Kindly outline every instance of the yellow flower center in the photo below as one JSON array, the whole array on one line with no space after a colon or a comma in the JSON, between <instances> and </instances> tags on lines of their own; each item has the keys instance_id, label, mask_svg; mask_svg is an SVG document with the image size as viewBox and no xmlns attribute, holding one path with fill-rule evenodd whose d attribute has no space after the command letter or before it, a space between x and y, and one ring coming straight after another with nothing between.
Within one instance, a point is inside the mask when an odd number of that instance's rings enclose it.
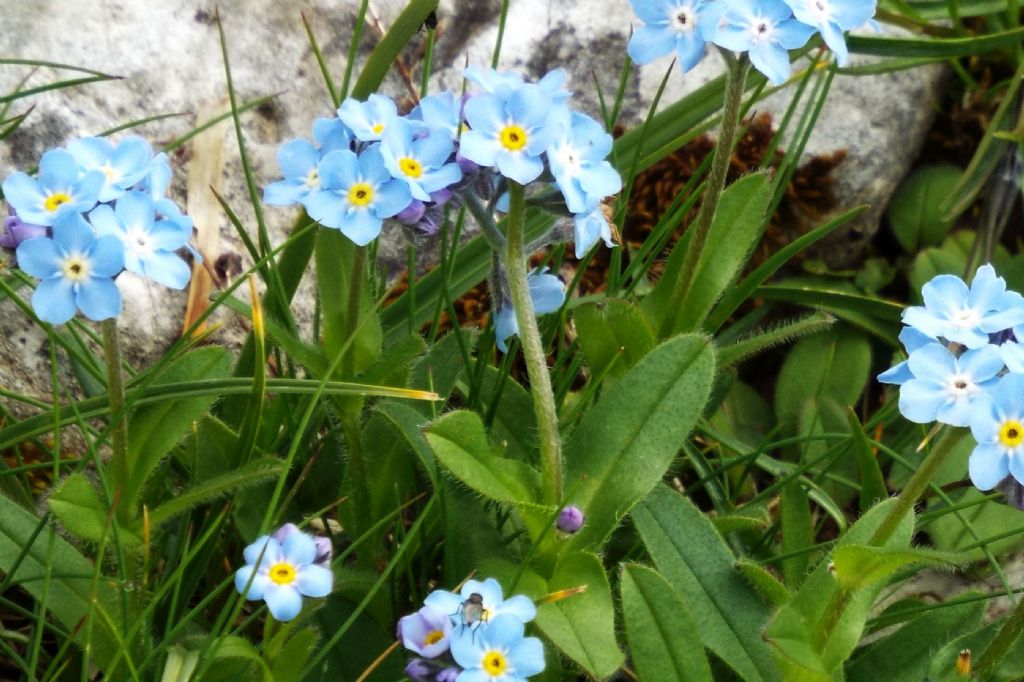
<instances>
[{"instance_id":1,"label":"yellow flower center","mask_svg":"<svg viewBox=\"0 0 1024 682\"><path fill-rule=\"evenodd\" d=\"M484 671L489 675L493 677L501 676L505 671L508 666L507 660L501 652L492 650L486 653L484 657L482 666Z\"/></svg>"},{"instance_id":2,"label":"yellow flower center","mask_svg":"<svg viewBox=\"0 0 1024 682\"><path fill-rule=\"evenodd\" d=\"M440 630L435 630L428 633L424 639L425 645L432 645L440 641L444 638L444 633Z\"/></svg>"},{"instance_id":3,"label":"yellow flower center","mask_svg":"<svg viewBox=\"0 0 1024 682\"><path fill-rule=\"evenodd\" d=\"M400 159L398 164L400 169L407 177L418 178L422 176L422 165L416 159L405 157Z\"/></svg>"},{"instance_id":4,"label":"yellow flower center","mask_svg":"<svg viewBox=\"0 0 1024 682\"><path fill-rule=\"evenodd\" d=\"M373 196L373 189L368 183L356 183L351 186L348 192L348 201L355 206L360 207L364 207L371 203Z\"/></svg>"},{"instance_id":5,"label":"yellow flower center","mask_svg":"<svg viewBox=\"0 0 1024 682\"><path fill-rule=\"evenodd\" d=\"M384 123L377 123L372 126L373 133L379 135L384 131L385 127Z\"/></svg>"},{"instance_id":6,"label":"yellow flower center","mask_svg":"<svg viewBox=\"0 0 1024 682\"><path fill-rule=\"evenodd\" d=\"M282 562L271 566L268 573L271 581L278 585L284 585L291 584L296 578L296 570L290 563Z\"/></svg>"},{"instance_id":7,"label":"yellow flower center","mask_svg":"<svg viewBox=\"0 0 1024 682\"><path fill-rule=\"evenodd\" d=\"M511 123L500 131L500 143L509 151L518 151L527 145L528 137L526 131L520 126Z\"/></svg>"},{"instance_id":8,"label":"yellow flower center","mask_svg":"<svg viewBox=\"0 0 1024 682\"><path fill-rule=\"evenodd\" d=\"M1019 421L1011 419L1002 423L1000 427L998 437L1001 444L1006 447L1011 448L1019 447L1024 441L1024 426Z\"/></svg>"},{"instance_id":9,"label":"yellow flower center","mask_svg":"<svg viewBox=\"0 0 1024 682\"><path fill-rule=\"evenodd\" d=\"M57 192L47 197L44 203L44 206L47 211L52 212L56 211L62 204L70 202L71 198L68 194L61 192Z\"/></svg>"},{"instance_id":10,"label":"yellow flower center","mask_svg":"<svg viewBox=\"0 0 1024 682\"><path fill-rule=\"evenodd\" d=\"M89 264L87 260L80 255L75 254L69 257L63 262L62 267L64 277L74 282L80 282L89 278Z\"/></svg>"}]
</instances>

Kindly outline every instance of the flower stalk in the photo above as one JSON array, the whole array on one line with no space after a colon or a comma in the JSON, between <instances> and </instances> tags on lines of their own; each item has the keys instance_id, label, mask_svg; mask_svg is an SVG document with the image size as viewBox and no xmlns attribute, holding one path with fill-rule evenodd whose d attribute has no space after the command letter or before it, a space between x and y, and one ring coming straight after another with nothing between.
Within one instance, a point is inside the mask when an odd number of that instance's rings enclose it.
<instances>
[{"instance_id":1,"label":"flower stalk","mask_svg":"<svg viewBox=\"0 0 1024 682\"><path fill-rule=\"evenodd\" d=\"M126 493L130 475L127 448L127 416L124 409L124 387L121 366L122 362L117 329L117 319L112 317L101 321L101 335L107 373L107 377L111 426L112 468L116 494L120 496ZM126 519L130 517L132 510L122 507L117 510L119 518Z\"/></svg>"},{"instance_id":2,"label":"flower stalk","mask_svg":"<svg viewBox=\"0 0 1024 682\"><path fill-rule=\"evenodd\" d=\"M519 335L527 368L534 405L539 427L543 500L546 504L557 505L561 499L562 485L562 455L557 413L546 358L529 291L527 257L524 249L525 215L525 189L519 182L510 181L509 186L510 207L507 219L506 241L503 259L507 274L511 298L519 330Z\"/></svg>"}]
</instances>

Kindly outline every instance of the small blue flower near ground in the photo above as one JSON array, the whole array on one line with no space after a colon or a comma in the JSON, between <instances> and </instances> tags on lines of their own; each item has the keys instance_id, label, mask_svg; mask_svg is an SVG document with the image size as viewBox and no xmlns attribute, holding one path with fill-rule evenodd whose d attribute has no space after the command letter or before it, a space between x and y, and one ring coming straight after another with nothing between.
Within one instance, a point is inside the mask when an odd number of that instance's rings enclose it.
<instances>
[{"instance_id":1,"label":"small blue flower near ground","mask_svg":"<svg viewBox=\"0 0 1024 682\"><path fill-rule=\"evenodd\" d=\"M452 92L446 91L429 95L421 99L419 103L410 114L409 118L414 121L419 121L429 129L440 130L446 133L452 141L457 138L461 130L462 120L462 99L455 96Z\"/></svg>"},{"instance_id":2,"label":"small blue flower near ground","mask_svg":"<svg viewBox=\"0 0 1024 682\"><path fill-rule=\"evenodd\" d=\"M529 291L535 315L540 315L554 312L561 308L565 300L564 283L556 276L548 273L544 270L531 272L528 276ZM507 299L494 316L494 324L496 344L501 352L507 352L507 339L514 335L518 335L519 329L514 308Z\"/></svg>"},{"instance_id":3,"label":"small blue flower near ground","mask_svg":"<svg viewBox=\"0 0 1024 682\"><path fill-rule=\"evenodd\" d=\"M379 141L389 124L398 118L397 108L394 102L388 97L376 94L371 94L365 103L351 98L346 99L338 109L338 115L341 120L352 132L357 139L364 142Z\"/></svg>"},{"instance_id":4,"label":"small blue flower near ground","mask_svg":"<svg viewBox=\"0 0 1024 682\"><path fill-rule=\"evenodd\" d=\"M99 193L99 202L108 202L117 199L146 176L149 171L149 164L153 156L153 150L148 142L138 136L128 136L115 146L106 138L90 137L73 140L68 145L68 151L74 158L83 172L98 171L104 175L104 183Z\"/></svg>"},{"instance_id":5,"label":"small blue flower near ground","mask_svg":"<svg viewBox=\"0 0 1024 682\"><path fill-rule=\"evenodd\" d=\"M970 423L972 406L992 388L1004 366L998 350L993 345L967 351L957 358L946 348L939 344L929 344L912 352L908 360L910 370L914 378L904 383L900 388L899 411L909 420L916 423L929 423L936 420L955 426L966 426Z\"/></svg>"},{"instance_id":6,"label":"small blue flower near ground","mask_svg":"<svg viewBox=\"0 0 1024 682\"><path fill-rule=\"evenodd\" d=\"M702 33L703 13L706 3L696 0L630 0L634 11L644 23L635 30L628 43L627 51L631 59L638 64L647 64L664 55L675 52L681 69L685 73L692 69L705 55L707 41Z\"/></svg>"},{"instance_id":7,"label":"small blue flower near ground","mask_svg":"<svg viewBox=\"0 0 1024 682\"><path fill-rule=\"evenodd\" d=\"M462 176L462 171L456 163L447 163L453 152L453 141L444 130L429 129L426 134L416 135L412 124L402 119L396 119L384 133L380 148L384 164L391 176L406 183L413 198L425 202L431 201L431 193L444 189L458 182Z\"/></svg>"},{"instance_id":8,"label":"small blue flower near ground","mask_svg":"<svg viewBox=\"0 0 1024 682\"><path fill-rule=\"evenodd\" d=\"M789 78L791 70L788 50L802 47L814 32L813 28L796 20L789 6L781 0L719 0L708 7L707 14L702 23L705 39L727 49L737 52L748 52L752 64L774 84L781 85Z\"/></svg>"},{"instance_id":9,"label":"small blue flower near ground","mask_svg":"<svg viewBox=\"0 0 1024 682\"><path fill-rule=\"evenodd\" d=\"M149 165L147 174L139 183L136 189L147 193L154 203L157 215L161 219L166 219L175 222L182 230L191 234L193 224L191 218L181 212L179 208L166 194L172 178L172 173L167 155L161 152L154 156ZM190 246L186 245L198 260L200 255Z\"/></svg>"},{"instance_id":10,"label":"small blue flower near ground","mask_svg":"<svg viewBox=\"0 0 1024 682\"><path fill-rule=\"evenodd\" d=\"M597 121L585 115L564 110L565 114L559 117L559 132L547 149L547 157L550 169L565 200L567 209L573 213L590 212L600 200L621 190L622 182L618 172L605 160L612 148L612 138Z\"/></svg>"},{"instance_id":11,"label":"small blue flower near ground","mask_svg":"<svg viewBox=\"0 0 1024 682\"><path fill-rule=\"evenodd\" d=\"M399 621L397 629L398 636L405 648L417 654L431 659L439 656L449 650L449 642L453 624L450 614L425 605L418 612L402 617Z\"/></svg>"},{"instance_id":12,"label":"small blue flower near ground","mask_svg":"<svg viewBox=\"0 0 1024 682\"><path fill-rule=\"evenodd\" d=\"M511 98L512 94L526 83L522 76L514 72L501 72L492 68L484 69L474 65L467 67L464 71L464 77L479 86L483 92L494 95L506 102ZM550 97L553 104L562 104L571 94L563 88L567 73L562 69L553 69L535 84Z\"/></svg>"},{"instance_id":13,"label":"small blue flower near ground","mask_svg":"<svg viewBox=\"0 0 1024 682\"><path fill-rule=\"evenodd\" d=\"M544 651L541 641L534 637L524 637L524 626L523 621L511 615L499 615L488 621L485 626L477 629L464 628L456 630L451 643L452 658L465 670L457 677L457 682L519 682L543 671L545 667Z\"/></svg>"},{"instance_id":14,"label":"small blue flower near ground","mask_svg":"<svg viewBox=\"0 0 1024 682\"><path fill-rule=\"evenodd\" d=\"M497 167L501 174L521 184L526 184L536 179L545 170L541 156L558 133L557 127L549 124L552 104L549 95L537 85L526 84L513 91L507 102L495 95L481 94L470 99L465 106L465 115L471 129L463 134L460 141L460 155L481 166Z\"/></svg>"},{"instance_id":15,"label":"small blue flower near ground","mask_svg":"<svg viewBox=\"0 0 1024 682\"><path fill-rule=\"evenodd\" d=\"M979 268L970 287L954 275L938 275L923 286L922 293L925 305L907 308L902 315L904 323L934 338L942 338L973 349L989 344L989 334L1006 330L1024 322L1024 308L1018 305L1015 297L1008 295L1005 280L997 276L991 265L985 265Z\"/></svg>"},{"instance_id":16,"label":"small blue flower near ground","mask_svg":"<svg viewBox=\"0 0 1024 682\"><path fill-rule=\"evenodd\" d=\"M108 203L98 206L90 212L89 218L98 235L116 236L124 245L124 266L128 271L141 275L170 288L183 289L190 279L191 271L187 263L174 252L186 245L191 235L191 229L185 231L176 223L170 220L156 220L156 209L152 200L142 192L132 191L124 194L116 202L113 208Z\"/></svg>"},{"instance_id":17,"label":"small blue flower near ground","mask_svg":"<svg viewBox=\"0 0 1024 682\"><path fill-rule=\"evenodd\" d=\"M908 355L920 348L930 344L939 344L935 339L912 327L904 327L898 337ZM909 367L908 361L904 360L878 375L877 380L881 382L896 385L901 385L914 377Z\"/></svg>"},{"instance_id":18,"label":"small blue flower near ground","mask_svg":"<svg viewBox=\"0 0 1024 682\"><path fill-rule=\"evenodd\" d=\"M120 240L110 236L96 237L90 225L77 213L66 213L57 220L53 227L53 237L36 237L20 244L16 252L19 268L28 274L41 279L32 298L33 309L40 319L51 324L61 324L70 320L78 308L91 320L98 321L116 317L121 311L121 296L113 278L123 270L124 252Z\"/></svg>"},{"instance_id":19,"label":"small blue flower near ground","mask_svg":"<svg viewBox=\"0 0 1024 682\"><path fill-rule=\"evenodd\" d=\"M316 146L303 139L295 139L285 143L278 149L277 158L284 179L272 183L265 188L263 200L267 205L286 206L304 202L309 195L319 191L321 186L318 164L326 154L332 151L349 148L350 136L346 127L337 119L317 119L313 127Z\"/></svg>"},{"instance_id":20,"label":"small blue flower near ground","mask_svg":"<svg viewBox=\"0 0 1024 682\"><path fill-rule=\"evenodd\" d=\"M358 157L348 149L331 151L320 162L319 169L322 191L309 195L305 202L306 210L312 218L327 227L338 229L359 246L364 246L380 234L383 219L392 217L407 207L412 198L407 183L391 178L378 148L374 146L364 150Z\"/></svg>"},{"instance_id":21,"label":"small blue flower near ground","mask_svg":"<svg viewBox=\"0 0 1024 682\"><path fill-rule=\"evenodd\" d=\"M443 590L434 590L424 601L425 605L448 615L454 619L455 624L462 624L462 605L475 594L480 596L483 611L482 620L488 621L500 615L510 615L524 623L533 620L536 614L536 608L532 600L525 596L519 594L504 600L500 583L491 577L484 581L470 580L463 585L459 594Z\"/></svg>"},{"instance_id":22,"label":"small blue flower near ground","mask_svg":"<svg viewBox=\"0 0 1024 682\"><path fill-rule=\"evenodd\" d=\"M235 588L249 600L264 600L272 616L279 621L289 621L299 614L302 604L302 597L324 597L330 593L333 585L333 574L329 569L315 563L318 548L312 536L299 532L289 534L282 544L270 536L262 536L244 549L246 565L238 569L235 575Z\"/></svg>"},{"instance_id":23,"label":"small blue flower near ground","mask_svg":"<svg viewBox=\"0 0 1024 682\"><path fill-rule=\"evenodd\" d=\"M972 483L981 490L986 491L995 487L1009 474L1018 483L1024 483L1024 375L1008 374L1001 378L993 390L991 398L980 402L972 412L970 423L972 434L978 443L969 459L969 473Z\"/></svg>"},{"instance_id":24,"label":"small blue flower near ground","mask_svg":"<svg viewBox=\"0 0 1024 682\"><path fill-rule=\"evenodd\" d=\"M818 30L828 47L835 53L837 62L841 67L848 62L848 53L843 32L858 28L866 23L874 16L876 9L876 0L785 0L792 10L797 20Z\"/></svg>"},{"instance_id":25,"label":"small blue flower near ground","mask_svg":"<svg viewBox=\"0 0 1024 682\"><path fill-rule=\"evenodd\" d=\"M17 172L7 177L2 184L3 193L8 203L24 222L48 227L53 225L58 218L69 213L83 213L95 206L106 179L101 171L90 171L82 174L74 157L62 148L45 152L40 160L38 178L33 178L22 172Z\"/></svg>"},{"instance_id":26,"label":"small blue flower near ground","mask_svg":"<svg viewBox=\"0 0 1024 682\"><path fill-rule=\"evenodd\" d=\"M606 245L610 248L615 246L612 234L611 226L601 206L598 206L589 212L574 215L575 245L575 254L578 259L582 259L588 251L599 239L603 239Z\"/></svg>"}]
</instances>

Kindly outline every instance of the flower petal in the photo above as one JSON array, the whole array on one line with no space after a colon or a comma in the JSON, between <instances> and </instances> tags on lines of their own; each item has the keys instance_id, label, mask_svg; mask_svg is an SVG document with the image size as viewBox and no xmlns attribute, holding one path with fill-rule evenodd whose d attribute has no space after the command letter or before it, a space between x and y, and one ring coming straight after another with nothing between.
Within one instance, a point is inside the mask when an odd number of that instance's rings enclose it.
<instances>
[{"instance_id":1,"label":"flower petal","mask_svg":"<svg viewBox=\"0 0 1024 682\"><path fill-rule=\"evenodd\" d=\"M33 294L32 303L33 309L40 320L53 324L63 324L73 317L77 309L73 286L70 281L62 277L55 277L41 281Z\"/></svg>"},{"instance_id":2,"label":"flower petal","mask_svg":"<svg viewBox=\"0 0 1024 682\"><path fill-rule=\"evenodd\" d=\"M112 279L105 277L90 277L87 281L80 283L76 297L76 304L89 319L97 321L113 318L118 316L121 310L121 295L119 289Z\"/></svg>"},{"instance_id":3,"label":"flower petal","mask_svg":"<svg viewBox=\"0 0 1024 682\"><path fill-rule=\"evenodd\" d=\"M271 614L276 619L283 622L291 620L301 611L302 599L298 591L290 585L278 585L271 583L264 592L264 599Z\"/></svg>"},{"instance_id":4,"label":"flower petal","mask_svg":"<svg viewBox=\"0 0 1024 682\"><path fill-rule=\"evenodd\" d=\"M28 274L43 279L54 277L60 273L60 264L65 255L55 241L46 237L35 237L21 243L17 248L16 255L19 268Z\"/></svg>"},{"instance_id":5,"label":"flower petal","mask_svg":"<svg viewBox=\"0 0 1024 682\"><path fill-rule=\"evenodd\" d=\"M316 564L310 564L299 569L296 579L296 587L302 595L310 597L323 597L329 595L333 586L333 574L330 569Z\"/></svg>"}]
</instances>

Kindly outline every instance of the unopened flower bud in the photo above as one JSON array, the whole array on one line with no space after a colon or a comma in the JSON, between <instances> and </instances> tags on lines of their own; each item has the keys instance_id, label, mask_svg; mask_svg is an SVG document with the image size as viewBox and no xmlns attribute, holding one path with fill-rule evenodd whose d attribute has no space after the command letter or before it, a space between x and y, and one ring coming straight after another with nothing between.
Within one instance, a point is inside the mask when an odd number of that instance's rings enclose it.
<instances>
[{"instance_id":1,"label":"unopened flower bud","mask_svg":"<svg viewBox=\"0 0 1024 682\"><path fill-rule=\"evenodd\" d=\"M47 236L47 228L42 226L30 224L23 221L16 215L11 215L3 220L3 233L0 237L0 247L8 249L15 249L23 242L36 237L42 237Z\"/></svg>"},{"instance_id":2,"label":"unopened flower bud","mask_svg":"<svg viewBox=\"0 0 1024 682\"><path fill-rule=\"evenodd\" d=\"M556 527L561 531L565 533L577 533L583 525L584 521L584 514L578 507L571 505L562 509L557 518L556 523Z\"/></svg>"}]
</instances>

